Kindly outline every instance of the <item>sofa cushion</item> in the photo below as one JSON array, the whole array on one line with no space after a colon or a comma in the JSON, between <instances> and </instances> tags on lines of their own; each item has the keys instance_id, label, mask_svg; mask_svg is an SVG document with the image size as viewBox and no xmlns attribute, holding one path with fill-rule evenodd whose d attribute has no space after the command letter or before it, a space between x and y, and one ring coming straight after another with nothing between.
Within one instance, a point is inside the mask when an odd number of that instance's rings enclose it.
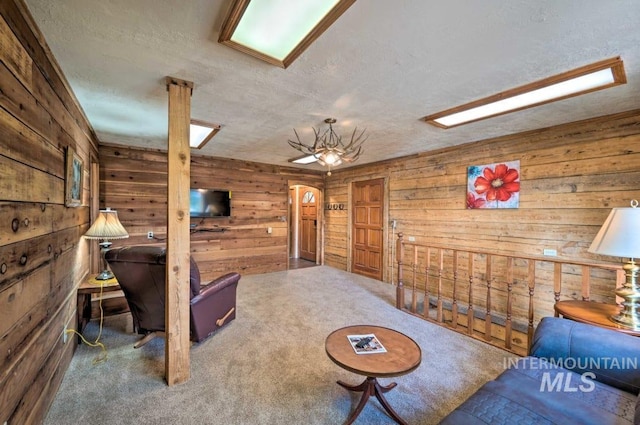
<instances>
[{"instance_id":1,"label":"sofa cushion","mask_svg":"<svg viewBox=\"0 0 640 425\"><path fill-rule=\"evenodd\" d=\"M466 425L479 424L591 424L595 425L618 424L633 424L636 404L636 396L581 375L555 366L541 359L527 357L519 361L495 380L487 383L442 421L441 424L462 424Z\"/></svg>"},{"instance_id":2,"label":"sofa cushion","mask_svg":"<svg viewBox=\"0 0 640 425\"><path fill-rule=\"evenodd\" d=\"M577 373L590 372L594 373L597 380L635 394L640 391L640 338L623 334L617 331L597 327L565 319L550 317L545 317L540 322L535 332L531 347L530 354L536 357L552 360Z\"/></svg>"}]
</instances>

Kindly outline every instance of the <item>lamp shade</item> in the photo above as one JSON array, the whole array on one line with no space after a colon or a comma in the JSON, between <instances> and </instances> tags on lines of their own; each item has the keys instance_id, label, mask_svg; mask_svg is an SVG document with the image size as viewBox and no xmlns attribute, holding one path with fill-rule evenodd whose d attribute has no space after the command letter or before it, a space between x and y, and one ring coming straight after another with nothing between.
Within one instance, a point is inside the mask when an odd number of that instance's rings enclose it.
<instances>
[{"instance_id":1,"label":"lamp shade","mask_svg":"<svg viewBox=\"0 0 640 425\"><path fill-rule=\"evenodd\" d=\"M614 208L611 212L594 239L588 250L591 253L628 258L640 258L640 208L633 207L626 208Z\"/></svg>"},{"instance_id":2,"label":"lamp shade","mask_svg":"<svg viewBox=\"0 0 640 425\"><path fill-rule=\"evenodd\" d=\"M117 211L109 208L105 210L101 210L98 217L89 229L84 235L85 238L92 239L102 239L106 240L115 239L121 239L128 238L129 234L120 222L117 215Z\"/></svg>"}]
</instances>

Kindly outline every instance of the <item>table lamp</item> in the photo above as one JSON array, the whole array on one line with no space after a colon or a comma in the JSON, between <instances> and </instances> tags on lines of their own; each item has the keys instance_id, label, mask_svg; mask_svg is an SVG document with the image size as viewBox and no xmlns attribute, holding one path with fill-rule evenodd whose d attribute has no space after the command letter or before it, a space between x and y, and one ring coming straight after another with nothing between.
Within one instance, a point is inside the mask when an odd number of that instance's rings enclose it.
<instances>
[{"instance_id":1,"label":"table lamp","mask_svg":"<svg viewBox=\"0 0 640 425\"><path fill-rule=\"evenodd\" d=\"M104 210L100 210L99 216L84 235L85 238L103 240L98 244L101 248L101 257L103 264L103 271L94 279L99 280L108 280L114 277L113 273L109 270L106 262L105 255L109 248L113 244L109 240L127 238L130 236L118 219L117 211L107 208Z\"/></svg>"},{"instance_id":2,"label":"table lamp","mask_svg":"<svg viewBox=\"0 0 640 425\"><path fill-rule=\"evenodd\" d=\"M592 253L620 257L630 259L622 266L626 276L625 284L615 291L616 295L624 299L621 310L618 314L611 316L611 320L620 325L636 330L640 330L640 292L639 283L640 265L636 264L635 259L640 258L640 209L637 200L632 200L630 208L614 208L611 212L594 239L588 250Z\"/></svg>"}]
</instances>

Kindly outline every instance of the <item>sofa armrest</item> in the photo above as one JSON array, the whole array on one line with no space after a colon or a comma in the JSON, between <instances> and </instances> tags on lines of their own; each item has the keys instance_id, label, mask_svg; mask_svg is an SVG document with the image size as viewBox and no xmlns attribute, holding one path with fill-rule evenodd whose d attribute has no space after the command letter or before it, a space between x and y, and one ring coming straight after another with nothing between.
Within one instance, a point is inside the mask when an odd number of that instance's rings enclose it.
<instances>
[{"instance_id":1,"label":"sofa armrest","mask_svg":"<svg viewBox=\"0 0 640 425\"><path fill-rule=\"evenodd\" d=\"M208 285L202 288L199 294L191 299L191 307L190 311L191 319L191 339L198 342L203 340L223 326L224 326L236 318L236 294L237 286L241 276L237 273L230 273L214 280Z\"/></svg>"},{"instance_id":2,"label":"sofa armrest","mask_svg":"<svg viewBox=\"0 0 640 425\"><path fill-rule=\"evenodd\" d=\"M239 281L241 276L236 272L232 272L219 277L213 280L207 284L202 286L199 294L193 299L200 298L204 298L208 297L217 292L231 285L236 285Z\"/></svg>"},{"instance_id":3,"label":"sofa armrest","mask_svg":"<svg viewBox=\"0 0 640 425\"><path fill-rule=\"evenodd\" d=\"M530 355L547 360L560 366L578 373L592 372L596 380L623 390L636 394L640 391L640 339L623 333L565 319L552 317L544 317L535 331L530 351Z\"/></svg>"}]
</instances>

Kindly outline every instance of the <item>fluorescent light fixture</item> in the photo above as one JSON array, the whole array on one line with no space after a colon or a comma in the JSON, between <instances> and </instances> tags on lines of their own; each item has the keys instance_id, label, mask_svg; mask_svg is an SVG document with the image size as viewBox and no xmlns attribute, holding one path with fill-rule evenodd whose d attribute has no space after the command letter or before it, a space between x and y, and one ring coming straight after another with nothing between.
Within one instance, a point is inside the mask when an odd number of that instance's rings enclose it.
<instances>
[{"instance_id":1,"label":"fluorescent light fixture","mask_svg":"<svg viewBox=\"0 0 640 425\"><path fill-rule=\"evenodd\" d=\"M317 38L339 17L353 4L356 0L317 0L311 1L289 0L235 0L232 5L222 27L218 42L275 65L286 68Z\"/></svg>"},{"instance_id":2,"label":"fluorescent light fixture","mask_svg":"<svg viewBox=\"0 0 640 425\"><path fill-rule=\"evenodd\" d=\"M308 155L306 156L294 158L289 160L289 162L300 164L309 164L317 161L318 159L316 155Z\"/></svg>"},{"instance_id":3,"label":"fluorescent light fixture","mask_svg":"<svg viewBox=\"0 0 640 425\"><path fill-rule=\"evenodd\" d=\"M422 119L430 124L445 129L472 122L532 107L626 83L623 61L618 57L589 65L510 90L482 99L427 116Z\"/></svg>"},{"instance_id":4,"label":"fluorescent light fixture","mask_svg":"<svg viewBox=\"0 0 640 425\"><path fill-rule=\"evenodd\" d=\"M200 149L213 138L213 137L220 129L220 125L213 124L209 124L202 121L191 120L190 127L190 147L194 149Z\"/></svg>"}]
</instances>

